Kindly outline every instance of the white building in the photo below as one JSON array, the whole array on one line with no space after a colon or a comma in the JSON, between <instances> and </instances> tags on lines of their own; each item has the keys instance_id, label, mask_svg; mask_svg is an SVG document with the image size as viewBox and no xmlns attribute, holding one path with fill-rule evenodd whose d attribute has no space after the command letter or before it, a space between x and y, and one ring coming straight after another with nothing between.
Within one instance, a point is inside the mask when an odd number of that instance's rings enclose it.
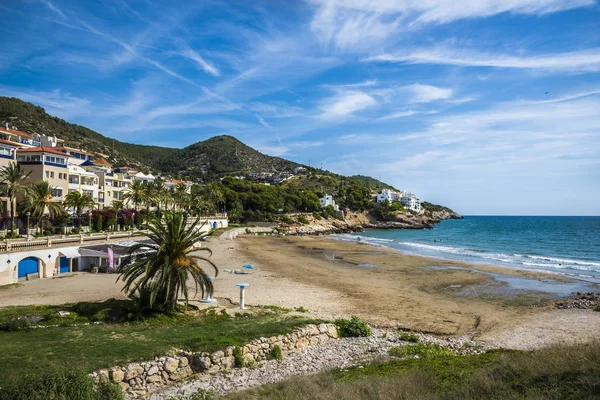
<instances>
[{"instance_id":1,"label":"white building","mask_svg":"<svg viewBox=\"0 0 600 400\"><path fill-rule=\"evenodd\" d=\"M401 199L405 194L406 193L401 191L399 192L393 191L389 189L383 189L377 196L377 203L379 203L387 201L391 203L391 202L396 201L401 201Z\"/></svg>"},{"instance_id":2,"label":"white building","mask_svg":"<svg viewBox=\"0 0 600 400\"><path fill-rule=\"evenodd\" d=\"M69 165L68 168L69 173L68 178L68 193L77 191L90 197L97 203L99 202L99 179L94 172L90 172L79 166L75 165Z\"/></svg>"},{"instance_id":3,"label":"white building","mask_svg":"<svg viewBox=\"0 0 600 400\"><path fill-rule=\"evenodd\" d=\"M405 193L400 200L404 207L411 211L418 213L420 213L421 212L420 201L414 194L410 193Z\"/></svg>"},{"instance_id":4,"label":"white building","mask_svg":"<svg viewBox=\"0 0 600 400\"><path fill-rule=\"evenodd\" d=\"M308 170L304 167L300 166L295 168L294 168L293 172L294 174L298 174L302 172L306 172Z\"/></svg>"},{"instance_id":5,"label":"white building","mask_svg":"<svg viewBox=\"0 0 600 400\"><path fill-rule=\"evenodd\" d=\"M327 194L322 198L320 200L321 207L325 208L326 207L330 205L334 208L335 211L339 211L339 207L335 202L332 196Z\"/></svg>"}]
</instances>

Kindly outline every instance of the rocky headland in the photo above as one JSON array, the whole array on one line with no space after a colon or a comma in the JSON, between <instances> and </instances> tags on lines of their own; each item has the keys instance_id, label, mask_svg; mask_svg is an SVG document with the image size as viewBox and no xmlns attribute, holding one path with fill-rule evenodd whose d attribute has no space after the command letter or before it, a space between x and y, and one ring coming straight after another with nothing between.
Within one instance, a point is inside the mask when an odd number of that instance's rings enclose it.
<instances>
[{"instance_id":1,"label":"rocky headland","mask_svg":"<svg viewBox=\"0 0 600 400\"><path fill-rule=\"evenodd\" d=\"M359 232L365 229L431 229L437 223L443 220L454 219L462 219L462 216L454 212L445 210L437 211L427 211L422 214L415 214L403 212L396 212L388 220L382 221L378 220L367 211L360 212L356 212L345 210L343 214L343 218L316 218L311 214L290 216L293 223L282 222L273 229L279 233L289 235L305 235L340 233Z\"/></svg>"}]
</instances>

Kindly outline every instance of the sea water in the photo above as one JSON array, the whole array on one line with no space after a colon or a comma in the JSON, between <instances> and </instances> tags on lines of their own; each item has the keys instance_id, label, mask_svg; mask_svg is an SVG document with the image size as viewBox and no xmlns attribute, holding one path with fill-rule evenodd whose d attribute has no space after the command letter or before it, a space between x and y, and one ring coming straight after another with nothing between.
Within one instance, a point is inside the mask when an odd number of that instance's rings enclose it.
<instances>
[{"instance_id":1,"label":"sea water","mask_svg":"<svg viewBox=\"0 0 600 400\"><path fill-rule=\"evenodd\" d=\"M354 234L335 235L338 239L363 242L398 249L405 253L476 263L489 264L569 275L600 283L600 217L546 217L524 216L467 216L462 220L447 220L435 225L432 230L370 230Z\"/></svg>"}]
</instances>

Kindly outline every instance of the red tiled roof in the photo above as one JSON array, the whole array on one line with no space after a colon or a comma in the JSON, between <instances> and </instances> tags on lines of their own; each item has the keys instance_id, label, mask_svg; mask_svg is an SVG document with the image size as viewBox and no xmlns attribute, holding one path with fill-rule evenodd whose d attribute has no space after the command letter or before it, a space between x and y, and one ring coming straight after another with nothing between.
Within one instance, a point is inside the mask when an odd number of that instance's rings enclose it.
<instances>
[{"instance_id":1,"label":"red tiled roof","mask_svg":"<svg viewBox=\"0 0 600 400\"><path fill-rule=\"evenodd\" d=\"M26 148L18 149L17 152L20 153L26 153L37 152L50 153L68 157L72 157L71 156L53 148L46 147L40 146L41 147Z\"/></svg>"},{"instance_id":2,"label":"red tiled roof","mask_svg":"<svg viewBox=\"0 0 600 400\"><path fill-rule=\"evenodd\" d=\"M29 134L21 131L10 129L8 129L4 127L0 127L0 132L3 132L13 134L27 138L31 139L32 137L33 136Z\"/></svg>"},{"instance_id":3,"label":"red tiled roof","mask_svg":"<svg viewBox=\"0 0 600 400\"><path fill-rule=\"evenodd\" d=\"M22 147L22 145L18 143L2 139L0 139L0 143L3 144L10 145L16 147Z\"/></svg>"}]
</instances>

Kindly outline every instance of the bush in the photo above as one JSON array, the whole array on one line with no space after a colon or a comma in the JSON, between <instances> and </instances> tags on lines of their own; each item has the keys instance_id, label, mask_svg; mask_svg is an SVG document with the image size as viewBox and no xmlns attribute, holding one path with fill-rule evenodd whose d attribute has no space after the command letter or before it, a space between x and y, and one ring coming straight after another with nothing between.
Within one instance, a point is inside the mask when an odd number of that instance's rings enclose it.
<instances>
[{"instance_id":1,"label":"bush","mask_svg":"<svg viewBox=\"0 0 600 400\"><path fill-rule=\"evenodd\" d=\"M342 337L367 337L372 335L372 330L366 322L362 321L356 316L352 316L350 320L346 319L339 319L335 321L337 326L339 335Z\"/></svg>"},{"instance_id":2,"label":"bush","mask_svg":"<svg viewBox=\"0 0 600 400\"><path fill-rule=\"evenodd\" d=\"M287 216L282 216L280 219L282 223L289 224L294 224L294 220L291 218Z\"/></svg>"},{"instance_id":3,"label":"bush","mask_svg":"<svg viewBox=\"0 0 600 400\"><path fill-rule=\"evenodd\" d=\"M593 311L600 312L600 304L598 305L596 305L593 309Z\"/></svg>"},{"instance_id":4,"label":"bush","mask_svg":"<svg viewBox=\"0 0 600 400\"><path fill-rule=\"evenodd\" d=\"M283 358L281 347L278 345L274 345L269 352L267 356L267 359L270 360L282 360Z\"/></svg>"},{"instance_id":5,"label":"bush","mask_svg":"<svg viewBox=\"0 0 600 400\"><path fill-rule=\"evenodd\" d=\"M29 330L32 324L25 318L13 318L0 323L0 331L18 331Z\"/></svg>"},{"instance_id":6,"label":"bush","mask_svg":"<svg viewBox=\"0 0 600 400\"><path fill-rule=\"evenodd\" d=\"M419 337L415 334L411 332L403 332L399 335L399 339L402 341L414 343L418 343L420 341Z\"/></svg>"},{"instance_id":7,"label":"bush","mask_svg":"<svg viewBox=\"0 0 600 400\"><path fill-rule=\"evenodd\" d=\"M314 218L317 220L321 220L323 218L320 213L314 212L316 213L311 214L313 215L313 219Z\"/></svg>"},{"instance_id":8,"label":"bush","mask_svg":"<svg viewBox=\"0 0 600 400\"><path fill-rule=\"evenodd\" d=\"M299 222L304 225L310 224L309 223L309 222L307 218L303 215L302 215L297 218L298 222Z\"/></svg>"},{"instance_id":9,"label":"bush","mask_svg":"<svg viewBox=\"0 0 600 400\"><path fill-rule=\"evenodd\" d=\"M239 368L245 367L244 366L244 359L243 354L241 348L240 348L236 346L236 347L233 348L233 355L235 362L235 366Z\"/></svg>"},{"instance_id":10,"label":"bush","mask_svg":"<svg viewBox=\"0 0 600 400\"><path fill-rule=\"evenodd\" d=\"M97 215L96 224L96 230L97 232L101 232L102 231L103 223L103 219L101 214L99 214Z\"/></svg>"},{"instance_id":11,"label":"bush","mask_svg":"<svg viewBox=\"0 0 600 400\"><path fill-rule=\"evenodd\" d=\"M124 400L123 395L119 387L113 384L106 383L99 386L96 391L92 380L84 371L62 370L50 370L48 371L35 371L19 378L10 381L0 389L0 400L33 400L60 399L69 400L73 399L90 400Z\"/></svg>"}]
</instances>

